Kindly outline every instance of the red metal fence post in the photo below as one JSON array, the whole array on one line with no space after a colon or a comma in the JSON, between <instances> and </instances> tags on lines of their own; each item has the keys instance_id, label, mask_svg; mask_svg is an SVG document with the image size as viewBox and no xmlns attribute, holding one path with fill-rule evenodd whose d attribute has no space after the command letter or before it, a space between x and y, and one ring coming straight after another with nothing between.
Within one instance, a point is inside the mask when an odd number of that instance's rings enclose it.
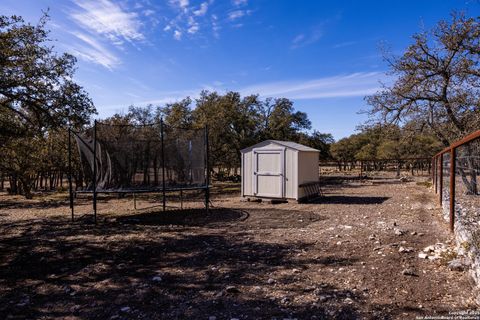
<instances>
[{"instance_id":1,"label":"red metal fence post","mask_svg":"<svg viewBox=\"0 0 480 320\"><path fill-rule=\"evenodd\" d=\"M432 161L430 162L430 166L432 169L430 170L433 170L429 173L432 175L432 183L435 183L435 169L434 171L435 165L435 161L434 159L436 158L432 158Z\"/></svg>"}]
</instances>

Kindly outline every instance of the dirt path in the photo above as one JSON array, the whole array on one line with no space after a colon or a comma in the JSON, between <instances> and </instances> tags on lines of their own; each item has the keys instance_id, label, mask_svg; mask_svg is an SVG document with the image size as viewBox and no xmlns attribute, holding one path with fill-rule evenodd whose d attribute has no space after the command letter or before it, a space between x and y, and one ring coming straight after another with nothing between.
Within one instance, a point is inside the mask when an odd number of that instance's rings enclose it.
<instances>
[{"instance_id":1,"label":"dirt path","mask_svg":"<svg viewBox=\"0 0 480 320\"><path fill-rule=\"evenodd\" d=\"M47 208L33 202L23 206L15 199L0 206L0 318L14 319L33 318L108 319L331 319L412 319L421 315L444 315L451 311L473 309L467 274L448 270L442 259L436 261L422 260L416 256L424 247L440 242L447 244L452 240L430 190L413 182L400 184L367 182L335 185L325 190L327 195L316 203L304 204L276 204L240 202L237 196L216 197L212 213L206 216L202 210L135 215L127 209L131 205L125 200L112 200L101 205L102 217L109 218L95 227L84 221L68 224L66 202L54 202ZM412 252L399 252L400 247L413 248ZM78 209L88 211L87 202ZM403 275L406 269L414 275Z\"/></svg>"}]
</instances>

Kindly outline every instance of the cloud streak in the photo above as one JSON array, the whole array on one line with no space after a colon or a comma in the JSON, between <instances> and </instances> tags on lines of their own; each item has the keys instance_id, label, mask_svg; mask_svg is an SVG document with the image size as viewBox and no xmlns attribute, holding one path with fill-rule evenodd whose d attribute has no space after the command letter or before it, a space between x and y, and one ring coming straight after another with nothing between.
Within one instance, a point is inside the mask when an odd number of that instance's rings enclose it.
<instances>
[{"instance_id":1,"label":"cloud streak","mask_svg":"<svg viewBox=\"0 0 480 320\"><path fill-rule=\"evenodd\" d=\"M246 12L243 10L237 10L230 12L228 15L229 20L233 21L238 19L244 16L245 16Z\"/></svg>"},{"instance_id":2,"label":"cloud streak","mask_svg":"<svg viewBox=\"0 0 480 320\"><path fill-rule=\"evenodd\" d=\"M346 41L348 42L344 42L333 45L332 48L336 49L338 48L342 48L354 45L358 43L357 41Z\"/></svg>"},{"instance_id":3,"label":"cloud streak","mask_svg":"<svg viewBox=\"0 0 480 320\"><path fill-rule=\"evenodd\" d=\"M109 39L114 45L121 45L125 40L130 42L144 40L144 36L140 30L142 25L136 13L125 11L118 5L108 0L74 0L75 4L81 9L70 14L71 19L83 28L94 34L99 34Z\"/></svg>"},{"instance_id":4,"label":"cloud streak","mask_svg":"<svg viewBox=\"0 0 480 320\"><path fill-rule=\"evenodd\" d=\"M361 96L371 94L380 89L379 80L384 77L383 73L377 72L361 72L344 75L321 78L303 81L299 80L276 82L254 85L243 88L239 90L244 95L257 93L266 97L286 97L292 99L311 99L334 98Z\"/></svg>"},{"instance_id":5,"label":"cloud streak","mask_svg":"<svg viewBox=\"0 0 480 320\"><path fill-rule=\"evenodd\" d=\"M120 59L113 53L98 41L94 38L84 33L78 32L71 32L77 39L81 40L67 46L68 51L83 60L100 65L110 70L112 70L116 67L121 64Z\"/></svg>"},{"instance_id":6,"label":"cloud streak","mask_svg":"<svg viewBox=\"0 0 480 320\"><path fill-rule=\"evenodd\" d=\"M234 0L232 1L233 5L238 7L239 6L247 5L248 1L249 0Z\"/></svg>"},{"instance_id":7,"label":"cloud streak","mask_svg":"<svg viewBox=\"0 0 480 320\"><path fill-rule=\"evenodd\" d=\"M319 27L308 34L299 34L293 38L291 45L291 49L295 49L309 45L314 43L318 41L323 35L323 32Z\"/></svg>"},{"instance_id":8,"label":"cloud streak","mask_svg":"<svg viewBox=\"0 0 480 320\"><path fill-rule=\"evenodd\" d=\"M139 101L134 104L138 105L155 104L163 104L180 100L188 96L192 98L197 98L202 90L225 92L230 90L237 91L244 95L258 94L262 97L283 97L295 100L305 100L320 99L337 98L360 97L374 93L381 89L380 80L386 80L384 73L378 72L359 72L349 74L306 80L294 80L256 84L249 86L237 88L226 88L219 83L203 86L196 89L192 89L180 91L164 92L155 98L145 101Z\"/></svg>"}]
</instances>

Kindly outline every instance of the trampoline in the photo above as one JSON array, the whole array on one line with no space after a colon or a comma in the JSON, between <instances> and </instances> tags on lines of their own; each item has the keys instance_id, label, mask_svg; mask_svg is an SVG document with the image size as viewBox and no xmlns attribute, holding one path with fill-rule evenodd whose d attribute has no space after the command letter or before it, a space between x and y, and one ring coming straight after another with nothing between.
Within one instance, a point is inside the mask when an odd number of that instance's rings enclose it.
<instances>
[{"instance_id":1,"label":"trampoline","mask_svg":"<svg viewBox=\"0 0 480 320\"><path fill-rule=\"evenodd\" d=\"M182 191L197 190L204 192L205 197L204 202L207 212L209 208L209 201L210 181L208 163L208 128L195 129L167 126L161 119L158 123L144 124L114 124L95 121L92 127L81 133L69 128L68 153L70 204L72 221L74 220L74 207L77 194L92 194L93 217L96 224L97 218L97 194L133 194L135 199L135 194L156 193L162 194L162 201L163 211L166 211L166 192L184 192ZM77 158L84 182L73 187L72 175L73 140L76 144Z\"/></svg>"}]
</instances>

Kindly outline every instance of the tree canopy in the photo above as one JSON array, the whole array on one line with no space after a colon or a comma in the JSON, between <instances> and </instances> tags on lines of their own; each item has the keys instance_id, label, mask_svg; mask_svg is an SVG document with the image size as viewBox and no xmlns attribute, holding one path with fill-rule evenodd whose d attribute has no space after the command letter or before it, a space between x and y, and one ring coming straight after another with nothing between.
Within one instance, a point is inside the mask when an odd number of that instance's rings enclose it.
<instances>
[{"instance_id":1,"label":"tree canopy","mask_svg":"<svg viewBox=\"0 0 480 320\"><path fill-rule=\"evenodd\" d=\"M17 189L17 179L22 192L29 197L34 174L40 170L43 165L56 157L49 152L47 141L56 135L56 130L71 125L78 128L90 122L90 115L96 112L94 105L83 88L73 81L76 59L68 54L57 54L49 43L49 31L45 28L49 17L45 14L37 25L28 24L19 16L0 16L0 170L10 175L12 179L10 183L12 189ZM62 153L62 149L55 151Z\"/></svg>"},{"instance_id":2,"label":"tree canopy","mask_svg":"<svg viewBox=\"0 0 480 320\"><path fill-rule=\"evenodd\" d=\"M417 158L429 158L441 149L441 144L435 136L435 135L426 131L422 134L413 134L408 125L402 128L396 125L391 125L387 127L378 126L365 128L360 132L339 140L331 146L331 153L334 158L341 161L370 160L394 159Z\"/></svg>"},{"instance_id":3,"label":"tree canopy","mask_svg":"<svg viewBox=\"0 0 480 320\"><path fill-rule=\"evenodd\" d=\"M28 24L20 17L15 16L9 17L0 15L0 120L1 128L0 137L6 138L35 133L64 126L69 122L80 125L87 123L91 114L95 112L95 107L85 91L72 80L75 69L76 59L71 55L65 53L60 55L55 52L53 46L49 45L48 31L45 27L49 17L45 14L37 25Z\"/></svg>"},{"instance_id":4,"label":"tree canopy","mask_svg":"<svg viewBox=\"0 0 480 320\"><path fill-rule=\"evenodd\" d=\"M468 18L463 14L454 12L450 21L441 20L433 29L413 35L413 42L401 57L385 57L390 66L390 73L395 79L394 83L373 95L366 97L366 100L371 107L370 113L374 119L382 123L392 124L415 123L418 129L428 128L445 146L479 128L480 114L480 18Z\"/></svg>"}]
</instances>

